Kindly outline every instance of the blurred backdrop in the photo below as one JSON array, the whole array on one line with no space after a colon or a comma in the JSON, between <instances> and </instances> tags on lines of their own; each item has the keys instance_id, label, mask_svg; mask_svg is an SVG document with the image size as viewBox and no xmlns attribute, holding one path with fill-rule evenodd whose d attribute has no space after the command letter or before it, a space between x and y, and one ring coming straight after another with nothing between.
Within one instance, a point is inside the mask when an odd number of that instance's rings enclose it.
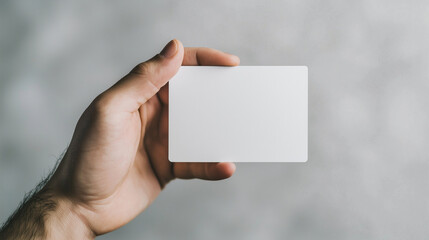
<instances>
[{"instance_id":1,"label":"blurred backdrop","mask_svg":"<svg viewBox=\"0 0 429 240\"><path fill-rule=\"evenodd\" d=\"M50 170L69 142L79 116L96 95L111 85L138 63L152 57L172 38L180 39L185 46L208 46L239 55L242 65L307 65L309 69L309 159L307 163L261 164L238 164L237 172L231 179L220 182L206 182L198 180L177 180L170 184L152 206L128 225L99 239L345 239L421 239L429 237L429 13L429 1L420 0L365 0L361 1L321 0L292 0L288 1L236 0L201 1L197 0L165 1L31 1L0 1L0 221L4 222L16 208L26 192L32 189Z\"/></svg>"}]
</instances>

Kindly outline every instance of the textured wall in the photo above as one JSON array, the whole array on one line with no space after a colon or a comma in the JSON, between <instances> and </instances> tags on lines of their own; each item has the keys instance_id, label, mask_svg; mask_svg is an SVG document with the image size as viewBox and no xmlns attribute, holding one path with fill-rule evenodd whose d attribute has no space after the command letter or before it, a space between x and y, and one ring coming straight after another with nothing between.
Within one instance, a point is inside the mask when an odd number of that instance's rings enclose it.
<instances>
[{"instance_id":1,"label":"textured wall","mask_svg":"<svg viewBox=\"0 0 429 240\"><path fill-rule=\"evenodd\" d=\"M429 237L429 110L429 2L409 0L365 0L361 1L321 0L263 1L235 0L201 1L195 0L139 1L31 1L10 0L0 2L0 221L4 222L22 198L49 170L69 142L76 122L82 111L97 94L125 74L136 64L154 55L172 38L178 38L187 46L209 46L240 55L243 65L309 65L309 161L304 164L239 164L234 178L223 182L179 181L172 182L151 207L128 225L99 239L386 239L421 239Z\"/></svg>"}]
</instances>

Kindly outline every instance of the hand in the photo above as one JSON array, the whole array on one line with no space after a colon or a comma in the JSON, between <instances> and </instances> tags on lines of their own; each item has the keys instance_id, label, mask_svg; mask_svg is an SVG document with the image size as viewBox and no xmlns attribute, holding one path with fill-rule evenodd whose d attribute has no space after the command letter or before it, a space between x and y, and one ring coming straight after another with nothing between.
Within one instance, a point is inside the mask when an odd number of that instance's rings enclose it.
<instances>
[{"instance_id":1,"label":"hand","mask_svg":"<svg viewBox=\"0 0 429 240\"><path fill-rule=\"evenodd\" d=\"M197 178L211 180L218 180L230 177L235 172L235 165L231 163L170 163L168 157L168 82L176 73L181 65L219 65L234 66L239 64L238 57L208 48L184 48L178 40L172 40L160 53L148 61L138 65L127 75L93 101L80 118L69 148L54 175L47 185L58 198L62 199L85 224L95 236L112 231L126 224L138 215L155 199L166 184L175 178Z\"/></svg>"}]
</instances>

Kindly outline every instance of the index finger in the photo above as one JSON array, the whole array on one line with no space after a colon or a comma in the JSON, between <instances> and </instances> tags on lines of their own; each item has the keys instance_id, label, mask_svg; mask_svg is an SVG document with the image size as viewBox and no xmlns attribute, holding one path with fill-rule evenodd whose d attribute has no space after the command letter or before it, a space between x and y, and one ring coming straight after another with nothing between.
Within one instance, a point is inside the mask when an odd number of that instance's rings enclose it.
<instances>
[{"instance_id":1,"label":"index finger","mask_svg":"<svg viewBox=\"0 0 429 240\"><path fill-rule=\"evenodd\" d=\"M172 172L175 177L181 179L190 179L195 178L207 180L220 180L225 179L230 177L235 173L236 167L234 163L228 162L215 163L215 162L206 163L202 162L177 162L173 163Z\"/></svg>"},{"instance_id":2,"label":"index finger","mask_svg":"<svg viewBox=\"0 0 429 240\"><path fill-rule=\"evenodd\" d=\"M209 48L196 48L190 47L192 48L185 48L183 61L181 65L186 66L235 66L239 65L240 61L239 57L217 50Z\"/></svg>"}]
</instances>

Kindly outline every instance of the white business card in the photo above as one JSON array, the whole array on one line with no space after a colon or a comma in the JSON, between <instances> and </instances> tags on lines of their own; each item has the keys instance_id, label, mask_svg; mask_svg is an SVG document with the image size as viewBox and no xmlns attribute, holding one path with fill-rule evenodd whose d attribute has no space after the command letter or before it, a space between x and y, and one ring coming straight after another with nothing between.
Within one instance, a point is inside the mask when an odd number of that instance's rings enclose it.
<instances>
[{"instance_id":1,"label":"white business card","mask_svg":"<svg viewBox=\"0 0 429 240\"><path fill-rule=\"evenodd\" d=\"M175 162L306 162L308 157L308 70L306 66L249 66L227 67L199 66L182 66L179 71L169 82L169 161Z\"/></svg>"}]
</instances>

